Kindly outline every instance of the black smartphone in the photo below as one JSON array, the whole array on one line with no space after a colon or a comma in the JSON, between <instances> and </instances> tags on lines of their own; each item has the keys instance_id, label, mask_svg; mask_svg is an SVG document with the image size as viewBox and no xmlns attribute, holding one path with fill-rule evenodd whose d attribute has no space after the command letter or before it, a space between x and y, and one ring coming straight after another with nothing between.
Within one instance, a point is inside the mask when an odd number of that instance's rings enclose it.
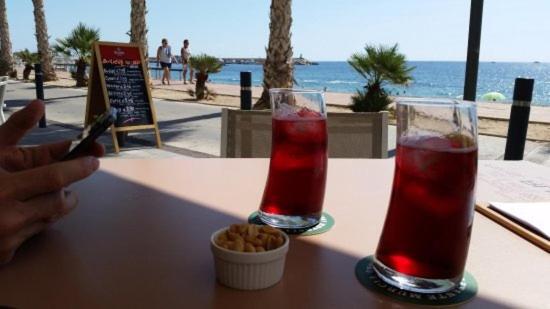
<instances>
[{"instance_id":1,"label":"black smartphone","mask_svg":"<svg viewBox=\"0 0 550 309\"><path fill-rule=\"evenodd\" d=\"M115 122L116 118L116 114L115 110L111 110L104 113L96 117L96 119L89 125L85 127L83 131L71 145L68 153L63 157L62 161L71 160L76 158L82 155L91 148L96 139L110 127Z\"/></svg>"}]
</instances>

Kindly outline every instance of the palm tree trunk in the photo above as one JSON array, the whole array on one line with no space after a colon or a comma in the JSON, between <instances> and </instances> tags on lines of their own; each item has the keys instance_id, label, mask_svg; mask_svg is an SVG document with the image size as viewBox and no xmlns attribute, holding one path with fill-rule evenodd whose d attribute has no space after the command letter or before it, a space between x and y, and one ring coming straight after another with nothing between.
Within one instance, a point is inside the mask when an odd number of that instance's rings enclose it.
<instances>
[{"instance_id":1,"label":"palm tree trunk","mask_svg":"<svg viewBox=\"0 0 550 309\"><path fill-rule=\"evenodd\" d=\"M83 87L87 86L87 81L85 76L86 74L86 69L87 63L85 59L79 58L76 62L76 68L77 66L76 75L76 87Z\"/></svg>"},{"instance_id":2,"label":"palm tree trunk","mask_svg":"<svg viewBox=\"0 0 550 309\"><path fill-rule=\"evenodd\" d=\"M40 61L42 66L44 82L45 81L57 80L56 74L52 66L52 59L48 40L49 38L47 30L47 25L45 17L43 0L32 0L34 7L35 28L36 30L37 47L38 53L40 57Z\"/></svg>"},{"instance_id":3,"label":"palm tree trunk","mask_svg":"<svg viewBox=\"0 0 550 309\"><path fill-rule=\"evenodd\" d=\"M25 64L25 66L23 72L23 79L26 81L30 79L30 73L32 72L33 68L33 66L29 64Z\"/></svg>"},{"instance_id":4,"label":"palm tree trunk","mask_svg":"<svg viewBox=\"0 0 550 309\"><path fill-rule=\"evenodd\" d=\"M143 50L145 59L148 60L148 46L147 37L146 16L147 12L146 5L146 0L131 0L131 22L130 41L141 45Z\"/></svg>"},{"instance_id":5,"label":"palm tree trunk","mask_svg":"<svg viewBox=\"0 0 550 309\"><path fill-rule=\"evenodd\" d=\"M204 74L199 72L200 73L196 73L195 91L195 95L198 101L206 98L207 94L206 82L208 79L208 74Z\"/></svg>"},{"instance_id":6,"label":"palm tree trunk","mask_svg":"<svg viewBox=\"0 0 550 309\"><path fill-rule=\"evenodd\" d=\"M270 109L269 94L268 90L272 88L291 88L293 84L293 66L292 59L293 53L291 43L291 34L290 30L292 22L291 4L292 0L272 0L270 11L270 32L268 46L266 50L266 59L263 68L264 68L263 91L262 96L254 106L254 109Z\"/></svg>"},{"instance_id":7,"label":"palm tree trunk","mask_svg":"<svg viewBox=\"0 0 550 309\"><path fill-rule=\"evenodd\" d=\"M13 71L13 66L12 47L10 39L9 28L7 17L7 12L6 7L5 0L0 0L0 74L1 76L9 74Z\"/></svg>"}]
</instances>

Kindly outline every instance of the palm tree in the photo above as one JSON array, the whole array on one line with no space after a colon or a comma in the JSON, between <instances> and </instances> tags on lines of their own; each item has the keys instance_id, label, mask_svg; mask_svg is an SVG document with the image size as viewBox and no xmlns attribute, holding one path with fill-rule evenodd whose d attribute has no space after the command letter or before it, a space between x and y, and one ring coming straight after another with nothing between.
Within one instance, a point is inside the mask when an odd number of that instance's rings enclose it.
<instances>
[{"instance_id":1,"label":"palm tree","mask_svg":"<svg viewBox=\"0 0 550 309\"><path fill-rule=\"evenodd\" d=\"M208 90L206 86L206 82L208 79L209 74L212 74L220 72L223 66L223 64L220 60L215 57L204 54L199 55L190 57L189 62L190 66L197 72L196 75L195 94L197 99L201 100L208 97Z\"/></svg>"},{"instance_id":2,"label":"palm tree","mask_svg":"<svg viewBox=\"0 0 550 309\"><path fill-rule=\"evenodd\" d=\"M56 52L62 53L70 57L77 56L76 65L77 66L76 75L77 87L83 87L87 85L86 74L86 67L90 60L92 53L93 42L98 41L100 37L99 34L99 29L89 27L82 23L79 23L65 39L57 38L57 45L53 46Z\"/></svg>"},{"instance_id":3,"label":"palm tree","mask_svg":"<svg viewBox=\"0 0 550 309\"><path fill-rule=\"evenodd\" d=\"M36 33L37 45L38 54L40 55L40 60L42 68L43 74L44 81L57 80L56 74L52 66L52 60L49 43L49 38L47 30L47 25L45 17L43 0L32 0L34 8L34 13Z\"/></svg>"},{"instance_id":4,"label":"palm tree","mask_svg":"<svg viewBox=\"0 0 550 309\"><path fill-rule=\"evenodd\" d=\"M383 87L388 84L405 85L412 81L411 73L415 67L408 67L406 57L398 51L398 43L390 47L382 45L376 46L367 44L365 47L365 53L356 53L351 56L348 62L360 75L366 79L366 85L363 90L358 90L356 95L352 97L353 104L352 109L357 112L376 111L384 110L391 102L386 91Z\"/></svg>"},{"instance_id":5,"label":"palm tree","mask_svg":"<svg viewBox=\"0 0 550 309\"><path fill-rule=\"evenodd\" d=\"M18 58L23 62L25 66L23 72L23 78L24 80L28 80L34 64L39 62L40 61L40 57L38 53L33 53L28 50L29 49L25 49L14 53L14 56Z\"/></svg>"},{"instance_id":6,"label":"palm tree","mask_svg":"<svg viewBox=\"0 0 550 309\"><path fill-rule=\"evenodd\" d=\"M258 102L254 105L254 109L266 109L270 108L269 97L269 89L274 88L291 88L293 84L293 64L292 60L293 53L291 43L291 34L290 30L292 22L291 7L291 0L272 0L270 10L270 32L268 46L266 50L266 58L263 67L264 71L263 86L263 92L261 97Z\"/></svg>"},{"instance_id":7,"label":"palm tree","mask_svg":"<svg viewBox=\"0 0 550 309\"><path fill-rule=\"evenodd\" d=\"M0 76L10 74L13 70L13 66L12 47L10 39L9 28L7 17L7 12L6 7L5 0L0 0Z\"/></svg>"},{"instance_id":8,"label":"palm tree","mask_svg":"<svg viewBox=\"0 0 550 309\"><path fill-rule=\"evenodd\" d=\"M130 41L141 45L143 50L144 55L146 60L148 59L148 47L147 36L146 17L147 11L146 4L146 0L131 0L131 20Z\"/></svg>"}]
</instances>

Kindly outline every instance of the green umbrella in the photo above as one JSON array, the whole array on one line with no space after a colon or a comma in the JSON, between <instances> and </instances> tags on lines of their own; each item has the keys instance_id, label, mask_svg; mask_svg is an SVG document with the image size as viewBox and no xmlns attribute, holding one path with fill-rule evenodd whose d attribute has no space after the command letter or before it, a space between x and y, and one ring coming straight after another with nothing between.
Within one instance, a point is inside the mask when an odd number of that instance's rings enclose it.
<instances>
[{"instance_id":1,"label":"green umbrella","mask_svg":"<svg viewBox=\"0 0 550 309\"><path fill-rule=\"evenodd\" d=\"M482 95L481 98L484 101L494 101L492 102L498 101L502 101L506 99L506 97L502 94L498 92L489 92Z\"/></svg>"}]
</instances>

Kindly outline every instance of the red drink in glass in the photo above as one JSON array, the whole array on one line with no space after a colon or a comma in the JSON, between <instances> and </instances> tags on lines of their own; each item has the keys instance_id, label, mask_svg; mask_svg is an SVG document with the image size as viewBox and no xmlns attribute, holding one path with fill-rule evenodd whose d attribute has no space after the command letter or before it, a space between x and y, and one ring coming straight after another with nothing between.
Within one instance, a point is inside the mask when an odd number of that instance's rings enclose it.
<instances>
[{"instance_id":1,"label":"red drink in glass","mask_svg":"<svg viewBox=\"0 0 550 309\"><path fill-rule=\"evenodd\" d=\"M285 119L274 117L273 122L272 154L270 164L269 174L260 209L264 213L289 216L321 216L325 190L327 167L327 133L326 120L322 115L308 110L306 115L296 114L300 117Z\"/></svg>"},{"instance_id":2,"label":"red drink in glass","mask_svg":"<svg viewBox=\"0 0 550 309\"><path fill-rule=\"evenodd\" d=\"M396 165L393 188L388 212L376 255L378 261L395 271L410 276L433 279L461 278L465 265L471 232L474 207L474 195L477 166L477 147L473 139L460 135L454 135L434 137L427 136L405 137L397 144Z\"/></svg>"}]
</instances>

